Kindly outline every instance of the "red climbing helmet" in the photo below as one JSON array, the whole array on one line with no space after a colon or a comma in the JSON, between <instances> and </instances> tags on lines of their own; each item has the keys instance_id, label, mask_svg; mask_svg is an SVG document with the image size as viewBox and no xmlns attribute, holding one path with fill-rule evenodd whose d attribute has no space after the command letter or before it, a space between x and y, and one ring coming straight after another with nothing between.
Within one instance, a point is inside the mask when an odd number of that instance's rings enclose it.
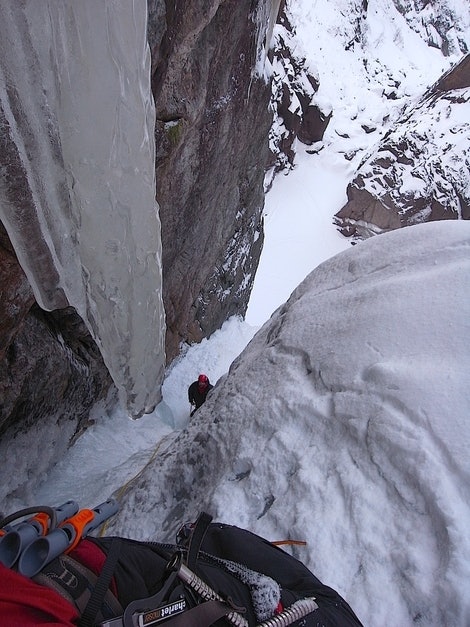
<instances>
[{"instance_id":1,"label":"red climbing helmet","mask_svg":"<svg viewBox=\"0 0 470 627\"><path fill-rule=\"evenodd\" d=\"M204 374L200 374L198 378L198 386L203 389L207 387L209 383L209 381L208 377Z\"/></svg>"}]
</instances>

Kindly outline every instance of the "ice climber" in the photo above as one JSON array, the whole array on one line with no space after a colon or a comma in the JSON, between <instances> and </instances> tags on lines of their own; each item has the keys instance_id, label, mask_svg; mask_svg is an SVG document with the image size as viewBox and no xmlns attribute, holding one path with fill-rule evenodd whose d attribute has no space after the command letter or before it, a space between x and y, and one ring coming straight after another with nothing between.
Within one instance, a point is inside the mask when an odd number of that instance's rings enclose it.
<instances>
[{"instance_id":1,"label":"ice climber","mask_svg":"<svg viewBox=\"0 0 470 627\"><path fill-rule=\"evenodd\" d=\"M194 408L191 412L191 417L194 413L205 401L209 392L213 387L210 383L209 378L204 374L200 374L197 380L190 385L188 389L188 398L190 403Z\"/></svg>"}]
</instances>

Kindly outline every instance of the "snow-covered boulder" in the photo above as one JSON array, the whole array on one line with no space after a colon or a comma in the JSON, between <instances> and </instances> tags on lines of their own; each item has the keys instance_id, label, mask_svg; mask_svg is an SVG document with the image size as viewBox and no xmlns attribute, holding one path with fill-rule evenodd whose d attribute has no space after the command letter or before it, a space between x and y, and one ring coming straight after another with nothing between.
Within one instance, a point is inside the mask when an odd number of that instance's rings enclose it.
<instances>
[{"instance_id":1,"label":"snow-covered boulder","mask_svg":"<svg viewBox=\"0 0 470 627\"><path fill-rule=\"evenodd\" d=\"M127 489L120 514L107 530L141 538L171 538L179 524L205 509L219 520L244 526L270 539L305 539L308 546L295 552L322 580L343 594L366 625L468 625L470 621L470 483L470 386L470 223L462 221L448 221L407 227L360 243L317 267L262 327L179 437L161 455L157 455Z\"/></svg>"}]
</instances>

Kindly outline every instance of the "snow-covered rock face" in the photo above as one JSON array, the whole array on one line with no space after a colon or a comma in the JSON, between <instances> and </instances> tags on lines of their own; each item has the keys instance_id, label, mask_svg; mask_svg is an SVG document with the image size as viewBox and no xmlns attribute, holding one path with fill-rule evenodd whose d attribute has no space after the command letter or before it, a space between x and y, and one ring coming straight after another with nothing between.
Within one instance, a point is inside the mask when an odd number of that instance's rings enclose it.
<instances>
[{"instance_id":1,"label":"snow-covered rock face","mask_svg":"<svg viewBox=\"0 0 470 627\"><path fill-rule=\"evenodd\" d=\"M466 8L466 1L454 0L447 2L440 0L393 0L394 5L412 30L419 33L428 46L440 49L445 56L451 56L469 53L469 42L468 38L470 27L470 14Z\"/></svg>"},{"instance_id":2,"label":"snow-covered rock face","mask_svg":"<svg viewBox=\"0 0 470 627\"><path fill-rule=\"evenodd\" d=\"M289 20L289 14L284 7L273 30L272 48L268 56L272 75L272 85L271 108L273 112L273 123L270 130L269 143L272 156L265 187L269 187L276 173L281 170L289 170L294 167L295 151L295 142L297 138L305 144L310 145L321 140L330 118L331 111L325 113L319 107L312 103L313 97L318 88L318 77L312 75L295 35L295 30Z\"/></svg>"},{"instance_id":3,"label":"snow-covered rock face","mask_svg":"<svg viewBox=\"0 0 470 627\"><path fill-rule=\"evenodd\" d=\"M467 2L403 2L399 0L319 0L313 4L305 0L286 3L286 14L295 31L295 39L306 52L306 68L317 78L319 87L311 102L324 116L332 114L322 139L311 151L321 153L322 148L334 145L359 170L348 191L350 201L337 216L342 233L360 238L415 222L462 216L468 207L468 191L465 187L465 161L468 148L468 104L462 102L457 86L447 87L445 95L420 102L426 89L454 64L458 63L470 48L470 10Z\"/></svg>"},{"instance_id":4,"label":"snow-covered rock face","mask_svg":"<svg viewBox=\"0 0 470 627\"><path fill-rule=\"evenodd\" d=\"M121 512L107 530L141 538L171 537L181 521L193 518L203 508L219 520L242 525L272 540L288 537L307 541L307 548L296 553L322 580L340 590L366 625L469 625L470 607L467 582L470 559L469 427L470 313L470 224L461 220L411 226L363 242L317 267L261 329L178 438L164 448L128 486Z\"/></svg>"},{"instance_id":5,"label":"snow-covered rock face","mask_svg":"<svg viewBox=\"0 0 470 627\"><path fill-rule=\"evenodd\" d=\"M436 83L425 95L415 107L407 111L390 132L385 135L378 147L360 166L356 176L348 187L348 202L336 215L337 223L344 234L362 238L382 232L421 222L445 219L470 219L470 193L468 160L470 151L470 53L457 66Z\"/></svg>"}]
</instances>

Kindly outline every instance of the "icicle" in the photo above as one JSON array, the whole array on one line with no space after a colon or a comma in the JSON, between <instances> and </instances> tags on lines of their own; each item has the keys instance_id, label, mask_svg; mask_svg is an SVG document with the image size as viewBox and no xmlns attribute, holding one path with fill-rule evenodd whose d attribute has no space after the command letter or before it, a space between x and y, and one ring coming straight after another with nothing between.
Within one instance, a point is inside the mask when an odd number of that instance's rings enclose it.
<instances>
[{"instance_id":1,"label":"icicle","mask_svg":"<svg viewBox=\"0 0 470 627\"><path fill-rule=\"evenodd\" d=\"M147 3L143 0L100 1L4 0L0 6L0 129L2 141L0 188L0 215L39 304L48 311L71 304L80 313L96 341L120 393L122 403L134 417L151 410L159 400L164 366L164 313L161 295L161 252L160 225L155 197L154 105L150 89L150 57L146 39Z\"/></svg>"}]
</instances>

